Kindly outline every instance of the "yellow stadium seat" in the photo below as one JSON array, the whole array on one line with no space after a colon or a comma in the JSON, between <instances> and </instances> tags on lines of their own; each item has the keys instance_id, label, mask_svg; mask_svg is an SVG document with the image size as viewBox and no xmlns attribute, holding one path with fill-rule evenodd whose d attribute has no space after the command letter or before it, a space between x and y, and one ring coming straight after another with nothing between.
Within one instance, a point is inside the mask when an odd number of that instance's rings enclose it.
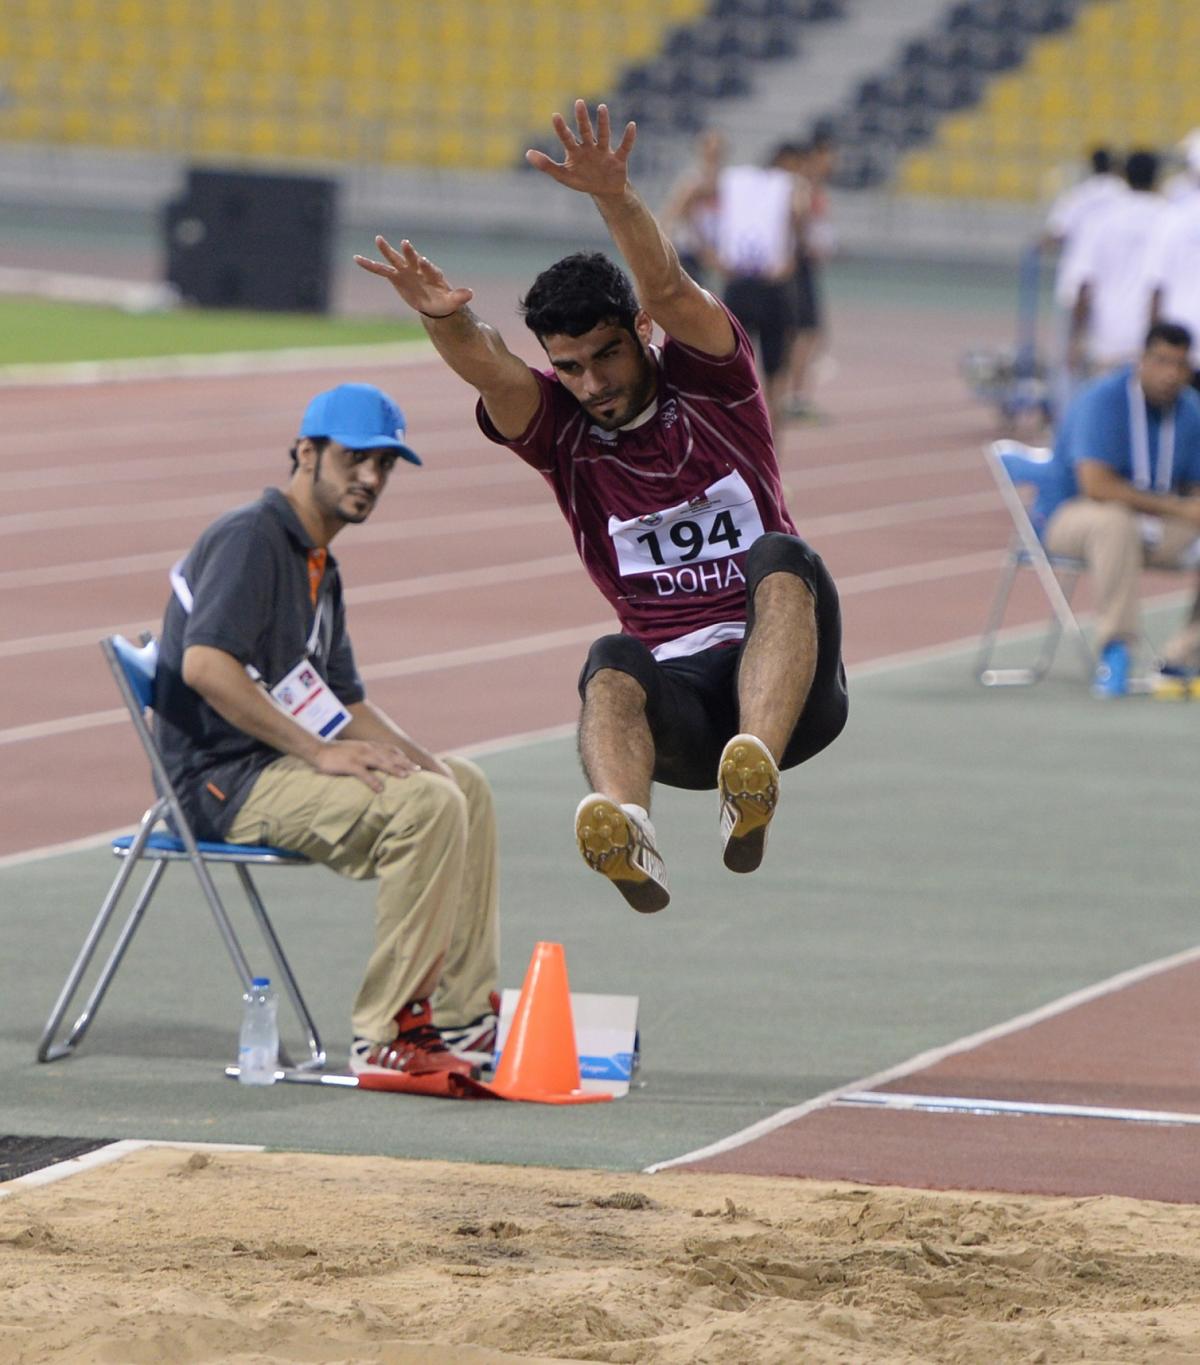
<instances>
[{"instance_id":1,"label":"yellow stadium seat","mask_svg":"<svg viewBox=\"0 0 1200 1365\"><path fill-rule=\"evenodd\" d=\"M1060 165L1077 162L1082 148L1106 140L1121 148L1136 143L1161 149L1170 146L1186 128L1200 125L1200 83L1195 76L1196 53L1200 50L1200 5L1194 0L1106 0L1081 8L1076 23L1067 31L1034 41L1022 67L992 80L979 106L942 119L931 146L903 161L896 183L904 192L1001 195L1031 200L1042 196ZM993 162L991 175L982 177L979 162Z\"/></svg>"},{"instance_id":2,"label":"yellow stadium seat","mask_svg":"<svg viewBox=\"0 0 1200 1365\"><path fill-rule=\"evenodd\" d=\"M656 52L669 28L704 16L709 0L578 0L568 9L558 0L359 0L343 7L328 0L0 0L0 74L15 97L44 90L59 92L61 108L9 108L0 115L0 137L81 138L125 145L194 141L214 155L353 159L383 156L391 163L502 168L514 164L521 142L578 94L592 99L613 89L623 68ZM1023 67L992 79L979 106L943 119L930 146L903 159L896 183L910 193L1036 196L1047 172L1099 137L1165 147L1200 120L1200 87L1193 70L1200 43L1200 4L1195 0L1106 0L1083 8L1071 29L1034 42ZM208 110L189 136L187 119L148 117L146 110ZM103 121L78 98L102 99ZM78 120L91 113L90 135Z\"/></svg>"}]
</instances>

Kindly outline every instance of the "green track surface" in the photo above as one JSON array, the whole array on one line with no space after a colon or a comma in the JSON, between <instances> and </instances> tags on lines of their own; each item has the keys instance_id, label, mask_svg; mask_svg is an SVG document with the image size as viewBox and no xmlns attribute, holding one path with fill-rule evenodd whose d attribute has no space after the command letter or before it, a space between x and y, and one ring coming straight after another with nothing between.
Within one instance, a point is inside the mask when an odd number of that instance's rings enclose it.
<instances>
[{"instance_id":1,"label":"green track surface","mask_svg":"<svg viewBox=\"0 0 1200 1365\"><path fill-rule=\"evenodd\" d=\"M796 1104L1197 942L1194 703L1094 702L1064 656L1061 674L1033 689L987 691L974 684L965 653L853 681L850 727L829 751L787 777L765 864L753 877L737 878L721 869L714 796L662 790L654 814L672 880L673 902L661 915L638 916L576 857L570 826L581 783L571 741L543 742L483 759L496 791L502 838L502 984L519 985L537 939L563 942L573 989L639 996L644 1084L617 1103L572 1108L417 1099L290 1085L251 1091L223 1078L240 1022L240 988L186 866L171 868L77 1057L40 1067L33 1058L40 1028L114 869L102 848L0 869L0 916L7 972L0 1000L0 1085L8 1133L259 1142L276 1148L630 1170L692 1151ZM328 1041L333 1066L345 1064L349 1006L371 943L371 891L319 868L264 870L259 880ZM252 967L262 971L263 953L247 928Z\"/></svg>"},{"instance_id":2,"label":"green track surface","mask_svg":"<svg viewBox=\"0 0 1200 1365\"><path fill-rule=\"evenodd\" d=\"M273 314L188 308L163 312L133 313L116 308L15 297L0 298L0 365L85 361L310 347L334 347L399 342L423 337L422 330L412 322L328 317L303 314Z\"/></svg>"}]
</instances>

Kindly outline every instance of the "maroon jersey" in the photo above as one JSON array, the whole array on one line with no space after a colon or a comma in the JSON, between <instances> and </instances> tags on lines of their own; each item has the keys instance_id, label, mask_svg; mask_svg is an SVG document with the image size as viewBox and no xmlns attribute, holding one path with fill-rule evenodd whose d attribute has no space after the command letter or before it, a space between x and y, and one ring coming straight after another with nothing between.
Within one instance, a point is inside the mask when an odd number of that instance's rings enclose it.
<instances>
[{"instance_id":1,"label":"maroon jersey","mask_svg":"<svg viewBox=\"0 0 1200 1365\"><path fill-rule=\"evenodd\" d=\"M614 432L596 426L552 372L535 371L542 397L527 431L508 441L497 432L480 402L476 414L485 436L509 447L547 479L569 523L583 566L618 615L622 630L647 644L660 659L691 653L743 635L746 612L744 564L749 545L766 531L796 532L784 504L769 420L746 333L731 316L737 344L732 356L709 357L668 337L658 354L659 382L653 414Z\"/></svg>"}]
</instances>

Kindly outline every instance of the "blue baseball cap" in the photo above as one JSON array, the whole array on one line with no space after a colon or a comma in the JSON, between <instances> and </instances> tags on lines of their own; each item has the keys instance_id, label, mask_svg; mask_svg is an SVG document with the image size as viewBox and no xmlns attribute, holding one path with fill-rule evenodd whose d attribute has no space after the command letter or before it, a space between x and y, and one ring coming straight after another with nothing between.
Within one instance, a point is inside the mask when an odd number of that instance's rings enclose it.
<instances>
[{"instance_id":1,"label":"blue baseball cap","mask_svg":"<svg viewBox=\"0 0 1200 1365\"><path fill-rule=\"evenodd\" d=\"M423 460L405 443L406 422L402 410L389 396L373 385L348 382L312 398L304 414L298 436L330 438L350 450L393 448L401 458L420 466Z\"/></svg>"}]
</instances>

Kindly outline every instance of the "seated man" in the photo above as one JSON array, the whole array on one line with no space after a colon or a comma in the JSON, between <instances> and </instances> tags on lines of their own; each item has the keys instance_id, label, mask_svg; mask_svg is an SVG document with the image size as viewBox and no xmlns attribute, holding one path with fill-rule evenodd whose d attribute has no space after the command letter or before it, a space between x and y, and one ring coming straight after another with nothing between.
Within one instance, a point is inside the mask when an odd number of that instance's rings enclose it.
<instances>
[{"instance_id":1,"label":"seated man","mask_svg":"<svg viewBox=\"0 0 1200 1365\"><path fill-rule=\"evenodd\" d=\"M310 402L293 448L291 481L215 521L173 571L161 640L156 725L167 769L199 838L290 848L351 878L379 878L374 949L353 1008L352 1072L467 1073L493 1050L498 959L496 837L490 790L480 769L462 759L434 757L366 699L346 631L341 580L328 545L345 524L364 522L382 494L397 458L421 463L404 442L404 417L393 401L373 386L352 383L319 395Z\"/></svg>"},{"instance_id":2,"label":"seated man","mask_svg":"<svg viewBox=\"0 0 1200 1365\"><path fill-rule=\"evenodd\" d=\"M384 261L356 258L365 269L386 279L421 321L444 361L479 393L477 415L483 432L542 473L567 519L580 559L622 625L593 644L581 673L580 757L592 789L576 810L575 831L582 858L642 914L663 910L671 898L649 811L653 782L699 790L718 789L724 865L745 874L759 867L779 795L779 771L807 762L835 740L847 719L837 587L819 555L799 537L786 507L768 414L748 337L727 308L681 269L676 251L628 179L627 165L637 132L632 122L615 142L608 109L599 105L595 125L583 100L575 104L577 135L555 114L564 162L530 150L528 161L569 189L591 196L634 279L601 252L573 253L540 272L523 301L524 319L545 352L549 371L529 367L470 308L471 288L452 285L439 267L404 240L397 249L377 237ZM651 341L656 322L665 333L661 347Z\"/></svg>"},{"instance_id":3,"label":"seated man","mask_svg":"<svg viewBox=\"0 0 1200 1365\"><path fill-rule=\"evenodd\" d=\"M1139 581L1143 565L1184 569L1200 565L1200 400L1189 388L1191 334L1178 324L1159 322L1149 330L1141 359L1085 386L1067 410L1054 447L1060 483L1056 495L1033 512L1045 518L1043 540L1050 553L1085 559L1094 578L1100 662L1093 689L1098 696L1118 696L1127 693L1131 646L1140 638L1138 611ZM1200 593L1185 625L1164 647L1164 669L1191 674L1200 666Z\"/></svg>"}]
</instances>

